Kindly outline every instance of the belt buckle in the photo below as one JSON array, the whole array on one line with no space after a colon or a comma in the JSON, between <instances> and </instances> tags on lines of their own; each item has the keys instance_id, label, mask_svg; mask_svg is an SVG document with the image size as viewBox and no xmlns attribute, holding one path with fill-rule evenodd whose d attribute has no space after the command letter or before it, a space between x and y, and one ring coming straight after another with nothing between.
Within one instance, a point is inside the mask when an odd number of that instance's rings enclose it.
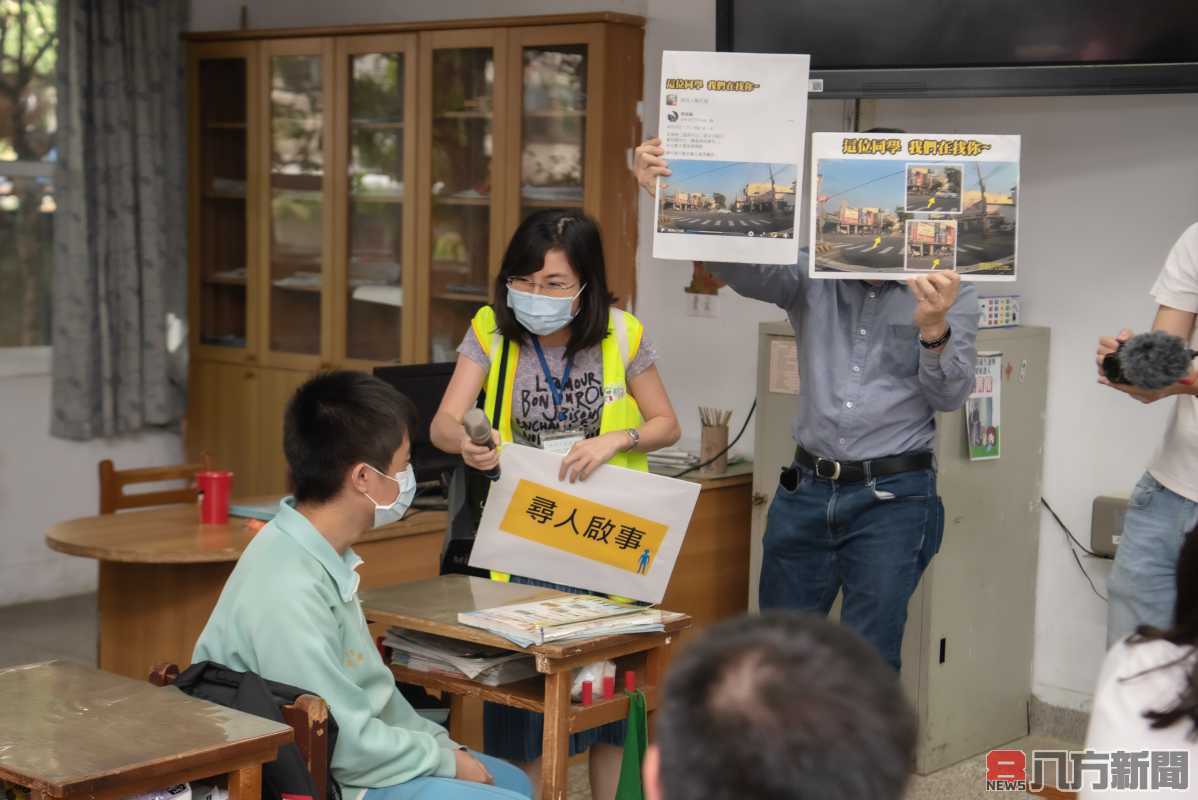
<instances>
[{"instance_id":1,"label":"belt buckle","mask_svg":"<svg viewBox=\"0 0 1198 800\"><path fill-rule=\"evenodd\" d=\"M814 471L816 476L822 479L835 481L839 479L841 472L841 466L840 462L820 457L816 457ZM824 474L821 470L821 464L828 464L832 465L832 471L830 475Z\"/></svg>"}]
</instances>

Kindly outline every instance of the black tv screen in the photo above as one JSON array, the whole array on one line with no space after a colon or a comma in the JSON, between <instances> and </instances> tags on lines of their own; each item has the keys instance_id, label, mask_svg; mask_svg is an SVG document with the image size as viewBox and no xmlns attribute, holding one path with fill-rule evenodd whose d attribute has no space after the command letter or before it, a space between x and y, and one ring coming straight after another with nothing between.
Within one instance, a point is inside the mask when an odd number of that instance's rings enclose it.
<instances>
[{"instance_id":1,"label":"black tv screen","mask_svg":"<svg viewBox=\"0 0 1198 800\"><path fill-rule=\"evenodd\" d=\"M845 97L1088 94L1111 93L1198 92L1198 0L862 0L717 0L717 48L725 51L811 54L812 79L822 82L822 96Z\"/></svg>"}]
</instances>

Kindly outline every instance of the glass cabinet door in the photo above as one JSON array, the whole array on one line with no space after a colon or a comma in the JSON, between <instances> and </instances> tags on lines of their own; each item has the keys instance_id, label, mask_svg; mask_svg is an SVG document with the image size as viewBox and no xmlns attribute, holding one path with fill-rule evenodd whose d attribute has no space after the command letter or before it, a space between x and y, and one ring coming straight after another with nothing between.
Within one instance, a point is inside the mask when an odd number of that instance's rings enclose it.
<instances>
[{"instance_id":1,"label":"glass cabinet door","mask_svg":"<svg viewBox=\"0 0 1198 800\"><path fill-rule=\"evenodd\" d=\"M250 302L248 212L250 82L253 62L252 45L220 44L195 49L191 63L191 79L194 114L190 144L194 166L192 207L193 309L196 344L228 352L247 349L252 311Z\"/></svg>"},{"instance_id":2,"label":"glass cabinet door","mask_svg":"<svg viewBox=\"0 0 1198 800\"><path fill-rule=\"evenodd\" d=\"M326 170L328 75L330 60L324 57L321 40L306 42L268 42L267 68L269 139L269 228L268 241L269 297L267 342L270 353L316 356L322 355L326 239L324 177Z\"/></svg>"},{"instance_id":3,"label":"glass cabinet door","mask_svg":"<svg viewBox=\"0 0 1198 800\"><path fill-rule=\"evenodd\" d=\"M346 216L344 242L337 245L345 256L344 280L339 282L339 330L343 337L343 355L345 359L378 362L396 362L404 356L405 339L415 320L404 314L405 294L411 283L404 275L414 271L410 233L414 223L407 197L407 165L415 155L414 132L408 129L408 113L415 95L415 67L410 61L414 37L391 36L344 39L339 42L338 64L345 78L339 80L343 94ZM407 305L416 302L408 293Z\"/></svg>"},{"instance_id":4,"label":"glass cabinet door","mask_svg":"<svg viewBox=\"0 0 1198 800\"><path fill-rule=\"evenodd\" d=\"M422 222L422 240L428 260L428 357L435 362L454 360L458 345L478 307L489 302L492 276L501 253L495 237L502 234L496 199L502 180L497 156L502 150L501 102L498 79L501 62L501 39L495 31L431 33L431 47L425 47L425 82L428 114L427 188L431 202Z\"/></svg>"},{"instance_id":5,"label":"glass cabinet door","mask_svg":"<svg viewBox=\"0 0 1198 800\"><path fill-rule=\"evenodd\" d=\"M520 220L539 208L581 208L583 204L584 174L586 165L589 47L586 43L568 44L535 44L521 43L518 50L521 106L519 154ZM527 35L523 30L516 36Z\"/></svg>"}]
</instances>

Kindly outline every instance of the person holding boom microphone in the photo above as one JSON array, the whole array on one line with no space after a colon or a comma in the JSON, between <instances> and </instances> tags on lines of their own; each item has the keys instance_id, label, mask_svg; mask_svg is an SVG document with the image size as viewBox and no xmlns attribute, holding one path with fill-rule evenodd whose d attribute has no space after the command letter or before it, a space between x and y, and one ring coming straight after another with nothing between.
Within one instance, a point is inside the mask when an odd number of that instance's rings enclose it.
<instances>
[{"instance_id":1,"label":"person holding boom microphone","mask_svg":"<svg viewBox=\"0 0 1198 800\"><path fill-rule=\"evenodd\" d=\"M957 272L938 272L914 278L905 285L893 281L811 280L805 263L780 266L736 264L708 265L708 269L741 295L779 305L788 315L796 335L802 395L794 428L797 445L794 463L784 471L767 517L759 589L761 609L793 609L828 614L838 592L843 591L842 621L874 645L897 671L901 666L901 647L909 600L925 568L939 548L944 529L943 506L938 496L934 458L935 412L960 409L974 387L978 306L973 286L961 286ZM659 140L653 138L636 148L636 179L653 197L657 177L670 175Z\"/></svg>"},{"instance_id":2,"label":"person holding boom microphone","mask_svg":"<svg viewBox=\"0 0 1198 800\"><path fill-rule=\"evenodd\" d=\"M513 441L563 454L561 480L584 480L603 464L647 471L647 452L674 444L680 436L679 423L655 365L656 353L636 317L612 306L598 226L580 211L546 210L532 214L520 224L507 247L494 288L495 305L480 308L459 349L456 368L430 430L433 443L445 452L460 453L468 466L486 473L498 467L498 453L492 446L475 443L463 429L463 418L485 389L485 413L493 428L493 446ZM520 764L538 783L543 719L532 712L488 704L484 713L486 752ZM598 800L612 800L618 779L624 732L623 722L571 736L571 755L591 748L591 795ZM571 591L581 590L512 576L509 580Z\"/></svg>"},{"instance_id":3,"label":"person holding boom microphone","mask_svg":"<svg viewBox=\"0 0 1198 800\"><path fill-rule=\"evenodd\" d=\"M1107 648L1131 634L1142 624L1164 629L1172 622L1176 594L1175 581L1178 557L1187 533L1198 523L1198 387L1191 369L1189 377L1155 389L1110 381L1103 371L1103 360L1133 336L1129 329L1115 337L1100 337L1097 353L1098 381L1147 404L1177 396L1166 433L1149 466L1133 490L1108 584L1109 598ZM1158 306L1152 330L1180 337L1188 342L1195 339L1195 320L1198 313L1198 223L1188 228L1175 243L1151 291Z\"/></svg>"}]
</instances>

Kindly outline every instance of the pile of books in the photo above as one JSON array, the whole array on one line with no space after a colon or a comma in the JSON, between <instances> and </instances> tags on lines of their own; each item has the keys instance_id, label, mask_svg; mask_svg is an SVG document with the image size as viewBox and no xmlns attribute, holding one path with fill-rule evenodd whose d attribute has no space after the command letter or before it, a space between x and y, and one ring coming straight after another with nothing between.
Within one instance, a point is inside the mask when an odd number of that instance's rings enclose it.
<instances>
[{"instance_id":1,"label":"pile of books","mask_svg":"<svg viewBox=\"0 0 1198 800\"><path fill-rule=\"evenodd\" d=\"M460 624L484 630L524 647L584 639L633 634L663 632L666 624L683 615L642 606L622 603L603 597L587 595L569 595L540 601L460 613L457 620Z\"/></svg>"},{"instance_id":2,"label":"pile of books","mask_svg":"<svg viewBox=\"0 0 1198 800\"><path fill-rule=\"evenodd\" d=\"M498 686L527 679L537 674L532 656L497 648L391 627L382 641L392 652L392 663L416 671L468 678L489 686Z\"/></svg>"}]
</instances>

